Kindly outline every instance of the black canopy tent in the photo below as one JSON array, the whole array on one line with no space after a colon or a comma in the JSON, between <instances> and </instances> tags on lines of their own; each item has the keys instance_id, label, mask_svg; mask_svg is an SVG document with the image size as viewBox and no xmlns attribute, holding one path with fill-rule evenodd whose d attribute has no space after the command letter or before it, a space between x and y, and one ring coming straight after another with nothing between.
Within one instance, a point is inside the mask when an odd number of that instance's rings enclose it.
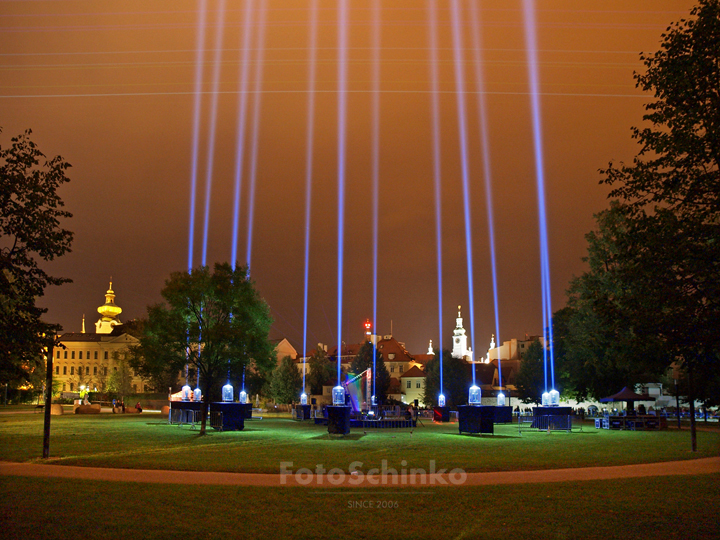
<instances>
[{"instance_id":1,"label":"black canopy tent","mask_svg":"<svg viewBox=\"0 0 720 540\"><path fill-rule=\"evenodd\" d=\"M628 388L624 387L621 391L611 396L599 399L601 403L615 402L627 402L628 406L627 405L628 410L634 409L634 401L655 401L655 398L645 394L639 394Z\"/></svg>"}]
</instances>

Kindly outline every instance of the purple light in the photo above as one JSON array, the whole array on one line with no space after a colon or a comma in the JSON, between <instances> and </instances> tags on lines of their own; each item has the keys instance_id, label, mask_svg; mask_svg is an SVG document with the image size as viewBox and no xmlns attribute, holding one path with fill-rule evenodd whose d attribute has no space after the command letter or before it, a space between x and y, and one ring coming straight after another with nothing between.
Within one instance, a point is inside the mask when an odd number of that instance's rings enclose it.
<instances>
[{"instance_id":1,"label":"purple light","mask_svg":"<svg viewBox=\"0 0 720 540\"><path fill-rule=\"evenodd\" d=\"M464 217L469 297L470 325L470 335L475 337L474 298L474 278L472 254L471 207L470 201L467 129L466 120L465 85L463 69L464 59L462 44L462 27L460 23L460 11L458 0L451 0L451 14L453 30L453 46L459 135L460 142ZM475 385L475 369L473 363L472 376L473 385Z\"/></svg>"},{"instance_id":2,"label":"purple light","mask_svg":"<svg viewBox=\"0 0 720 540\"><path fill-rule=\"evenodd\" d=\"M199 0L199 17L197 27L195 69L194 92L193 127L191 159L190 213L189 220L188 271L192 270L193 264L194 248L196 201L197 177L201 105L204 53L206 4L205 0Z\"/></svg>"},{"instance_id":3,"label":"purple light","mask_svg":"<svg viewBox=\"0 0 720 540\"><path fill-rule=\"evenodd\" d=\"M541 280L543 311L543 330L545 341L544 353L545 371L545 388L547 392L547 351L549 348L550 354L551 385L554 389L554 355L553 350L552 311L547 228L543 152L542 131L539 98L539 82L537 52L537 43L534 0L523 0L524 23L530 87L534 149L538 202L541 266Z\"/></svg>"},{"instance_id":4,"label":"purple light","mask_svg":"<svg viewBox=\"0 0 720 540\"><path fill-rule=\"evenodd\" d=\"M250 52L250 44L252 32L252 0L245 0L241 49L242 53L241 57L239 81L239 90L238 119L236 128L238 141L237 140L234 179L233 233L232 237L231 256L232 266L236 267L239 235L239 228L242 176L244 164L245 138L245 131L247 107L247 97L248 75Z\"/></svg>"},{"instance_id":5,"label":"purple light","mask_svg":"<svg viewBox=\"0 0 720 540\"><path fill-rule=\"evenodd\" d=\"M476 84L476 93L478 101L478 108L480 135L482 154L486 207L488 224L493 290L496 339L499 347L501 343L499 329L499 312L497 271L495 245L494 218L492 191L492 173L487 122L487 106L485 96L485 81L482 66L482 49L481 28L479 22L479 12L476 0L470 3L473 26L473 42ZM500 354L498 354L498 370L499 386L502 387L502 371Z\"/></svg>"},{"instance_id":6,"label":"purple light","mask_svg":"<svg viewBox=\"0 0 720 540\"><path fill-rule=\"evenodd\" d=\"M205 197L205 208L201 265L206 266L209 225L209 220L215 144L219 81L221 68L222 46L224 26L225 0L220 0L217 15L216 25L217 29L215 37L215 48L213 60L210 121L206 162Z\"/></svg>"},{"instance_id":7,"label":"purple light","mask_svg":"<svg viewBox=\"0 0 720 540\"><path fill-rule=\"evenodd\" d=\"M441 168L440 127L440 116L438 78L437 9L435 0L427 0L429 27L431 83L431 95L433 134L433 162L435 205L435 213L437 261L438 313L439 335L438 345L440 366L439 389L441 396L443 393L443 362L442 347L443 325L442 321L443 299L442 264L441 185L442 181Z\"/></svg>"},{"instance_id":8,"label":"purple light","mask_svg":"<svg viewBox=\"0 0 720 540\"><path fill-rule=\"evenodd\" d=\"M338 386L341 385L342 324L343 290L344 226L345 180L346 123L347 58L347 29L348 11L347 0L338 0L338 7L338 103L338 169L337 173L338 181L338 273L338 300L337 313L338 345L337 372Z\"/></svg>"},{"instance_id":9,"label":"purple light","mask_svg":"<svg viewBox=\"0 0 720 540\"><path fill-rule=\"evenodd\" d=\"M303 322L303 392L305 392L305 359L307 351L308 316L309 261L312 190L314 125L315 97L316 59L317 37L317 22L318 0L312 0L310 8L309 60L308 75L308 110L306 134L307 145L306 150L306 158L305 227L305 242L304 251L305 261L304 284Z\"/></svg>"}]
</instances>

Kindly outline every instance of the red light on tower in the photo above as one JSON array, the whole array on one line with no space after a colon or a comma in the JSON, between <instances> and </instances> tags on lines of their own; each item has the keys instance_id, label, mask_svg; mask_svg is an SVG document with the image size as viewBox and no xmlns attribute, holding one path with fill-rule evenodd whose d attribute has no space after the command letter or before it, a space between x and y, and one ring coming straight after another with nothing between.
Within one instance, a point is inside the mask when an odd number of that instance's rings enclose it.
<instances>
[{"instance_id":1,"label":"red light on tower","mask_svg":"<svg viewBox=\"0 0 720 540\"><path fill-rule=\"evenodd\" d=\"M370 336L371 334L372 323L368 320L370 319L366 319L366 322L364 323L365 331L366 336Z\"/></svg>"}]
</instances>

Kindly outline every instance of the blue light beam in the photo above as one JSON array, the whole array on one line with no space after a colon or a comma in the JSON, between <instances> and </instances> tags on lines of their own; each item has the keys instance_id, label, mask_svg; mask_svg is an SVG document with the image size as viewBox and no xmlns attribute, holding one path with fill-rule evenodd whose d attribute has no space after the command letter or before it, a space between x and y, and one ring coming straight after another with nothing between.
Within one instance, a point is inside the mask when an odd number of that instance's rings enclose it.
<instances>
[{"instance_id":1,"label":"blue light beam","mask_svg":"<svg viewBox=\"0 0 720 540\"><path fill-rule=\"evenodd\" d=\"M238 107L238 116L236 129L237 137L234 176L233 221L231 255L232 267L236 267L237 261L242 184L242 178L244 166L246 121L248 94L248 76L252 30L252 0L246 0L244 11L239 78Z\"/></svg>"},{"instance_id":2,"label":"blue light beam","mask_svg":"<svg viewBox=\"0 0 720 540\"><path fill-rule=\"evenodd\" d=\"M318 0L312 0L310 8L310 20L308 74L308 101L307 105L308 111L306 133L307 145L306 149L305 202L305 233L304 256L305 260L304 283L303 314L303 392L306 392L305 375L306 371L305 360L307 353L308 314L309 264L310 250L312 187L314 132L316 61Z\"/></svg>"},{"instance_id":3,"label":"blue light beam","mask_svg":"<svg viewBox=\"0 0 720 540\"><path fill-rule=\"evenodd\" d=\"M473 265L470 190L467 125L466 120L466 111L464 69L463 39L459 4L458 0L451 0L451 15L453 31L453 51L457 109L462 179L467 269L468 279L470 322L470 334L474 340L475 334L474 295L474 276ZM473 362L472 379L474 387L476 382L475 371L475 366Z\"/></svg>"},{"instance_id":4,"label":"blue light beam","mask_svg":"<svg viewBox=\"0 0 720 540\"><path fill-rule=\"evenodd\" d=\"M442 196L442 189L440 122L438 56L437 21L437 8L435 0L427 0L427 4L429 27L429 40L431 80L431 101L433 136L433 167L435 207L436 256L437 266L438 314L439 335L438 347L440 367L439 372L439 393L443 396L443 359L442 348L443 326L443 283L442 260L442 212L441 208Z\"/></svg>"},{"instance_id":5,"label":"blue light beam","mask_svg":"<svg viewBox=\"0 0 720 540\"><path fill-rule=\"evenodd\" d=\"M188 254L188 272L192 271L194 255L195 221L196 207L197 175L199 151L199 138L202 103L202 90L204 59L204 50L206 19L206 0L198 0L198 12L199 16L197 24L195 64L193 114L191 162L189 225Z\"/></svg>"},{"instance_id":6,"label":"blue light beam","mask_svg":"<svg viewBox=\"0 0 720 540\"><path fill-rule=\"evenodd\" d=\"M542 125L539 98L540 93L537 52L537 42L534 0L523 0L524 23L526 47L528 58L528 69L532 115L533 138L538 202L538 210L540 241L541 271L541 282L543 310L543 330L545 342L544 352L545 370L545 390L547 393L547 376L548 350L550 356L549 361L551 377L551 385L554 390L554 365L551 294L546 209L542 129Z\"/></svg>"},{"instance_id":7,"label":"blue light beam","mask_svg":"<svg viewBox=\"0 0 720 540\"><path fill-rule=\"evenodd\" d=\"M494 306L495 324L495 334L498 346L502 343L500 339L498 288L494 224L494 207L492 195L492 173L490 149L487 121L487 105L485 95L485 79L483 71L482 40L479 11L476 0L470 3L473 28L473 43L477 99L478 103L478 111L484 182L486 207L488 224ZM499 385L502 389L502 370L500 354L498 352L498 371Z\"/></svg>"}]
</instances>

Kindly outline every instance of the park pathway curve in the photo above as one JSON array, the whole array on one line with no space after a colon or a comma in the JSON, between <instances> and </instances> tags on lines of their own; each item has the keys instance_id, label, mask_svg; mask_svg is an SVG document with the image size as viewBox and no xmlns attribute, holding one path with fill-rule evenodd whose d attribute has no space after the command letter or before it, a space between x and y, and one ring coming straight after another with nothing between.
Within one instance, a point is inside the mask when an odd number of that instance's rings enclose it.
<instances>
[{"instance_id":1,"label":"park pathway curve","mask_svg":"<svg viewBox=\"0 0 720 540\"><path fill-rule=\"evenodd\" d=\"M705 474L720 473L720 456L690 460L603 467L571 468L544 470L469 473L437 470L434 474L426 474L422 483L420 475L411 477L409 473L365 475L354 475L337 470L332 474L300 474L296 470L289 474L271 474L103 468L27 463L0 462L0 476L46 477L148 483L211 485L233 485L246 486L336 488L341 487L364 488L391 487L420 487L450 485L495 485L619 479L628 478Z\"/></svg>"}]
</instances>

